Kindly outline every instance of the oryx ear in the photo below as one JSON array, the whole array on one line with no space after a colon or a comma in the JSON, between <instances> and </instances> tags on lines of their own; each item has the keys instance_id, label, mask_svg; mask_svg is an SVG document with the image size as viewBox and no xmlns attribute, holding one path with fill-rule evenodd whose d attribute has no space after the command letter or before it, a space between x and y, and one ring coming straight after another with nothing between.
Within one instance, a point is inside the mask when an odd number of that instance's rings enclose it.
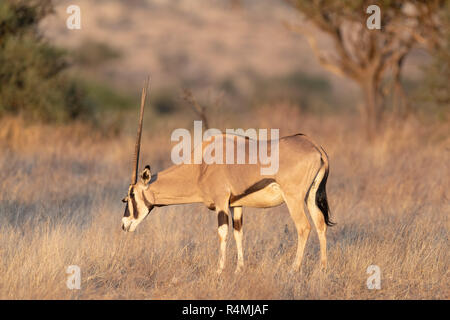
<instances>
[{"instance_id":1,"label":"oryx ear","mask_svg":"<svg viewBox=\"0 0 450 320\"><path fill-rule=\"evenodd\" d=\"M151 170L149 165L146 165L146 166L143 171L142 171L140 175L141 181L142 183L146 185L150 182L151 178Z\"/></svg>"}]
</instances>

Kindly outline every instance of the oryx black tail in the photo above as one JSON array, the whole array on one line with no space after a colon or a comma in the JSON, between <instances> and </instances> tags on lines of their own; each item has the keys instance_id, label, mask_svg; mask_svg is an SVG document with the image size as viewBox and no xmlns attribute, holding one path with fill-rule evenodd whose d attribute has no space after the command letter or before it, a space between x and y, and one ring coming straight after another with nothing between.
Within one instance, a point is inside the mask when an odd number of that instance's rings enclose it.
<instances>
[{"instance_id":1,"label":"oryx black tail","mask_svg":"<svg viewBox=\"0 0 450 320\"><path fill-rule=\"evenodd\" d=\"M332 226L336 224L332 222L330 218L330 211L327 198L326 188L327 178L328 180L329 169L328 165L324 161L322 158L322 165L325 166L325 172L317 190L315 197L315 201L317 206L321 211L324 217L325 222L327 226Z\"/></svg>"}]
</instances>

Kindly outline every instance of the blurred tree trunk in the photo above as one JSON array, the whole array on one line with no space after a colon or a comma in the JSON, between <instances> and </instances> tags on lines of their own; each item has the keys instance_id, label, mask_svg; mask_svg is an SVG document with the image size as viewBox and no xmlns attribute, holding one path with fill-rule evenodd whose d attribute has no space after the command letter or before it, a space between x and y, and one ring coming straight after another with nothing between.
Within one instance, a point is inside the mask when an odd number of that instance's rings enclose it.
<instances>
[{"instance_id":1,"label":"blurred tree trunk","mask_svg":"<svg viewBox=\"0 0 450 320\"><path fill-rule=\"evenodd\" d=\"M410 104L401 81L401 71L406 54L398 59L398 61L394 64L393 71L393 79L394 83L393 94L393 105L395 114L402 119L405 119L411 112Z\"/></svg>"},{"instance_id":2,"label":"blurred tree trunk","mask_svg":"<svg viewBox=\"0 0 450 320\"><path fill-rule=\"evenodd\" d=\"M373 140L376 131L378 131L381 118L381 108L379 91L377 83L374 79L369 78L362 85L363 92L365 104L365 111L364 118L367 136L369 140Z\"/></svg>"}]
</instances>

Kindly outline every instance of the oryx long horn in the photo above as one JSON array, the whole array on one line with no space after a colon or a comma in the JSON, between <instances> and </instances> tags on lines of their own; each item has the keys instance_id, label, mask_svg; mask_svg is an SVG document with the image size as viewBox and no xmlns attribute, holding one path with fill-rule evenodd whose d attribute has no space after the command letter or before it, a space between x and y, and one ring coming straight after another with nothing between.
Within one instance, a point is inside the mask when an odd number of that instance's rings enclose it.
<instances>
[{"instance_id":1,"label":"oryx long horn","mask_svg":"<svg viewBox=\"0 0 450 320\"><path fill-rule=\"evenodd\" d=\"M131 184L135 184L137 182L138 170L139 158L140 150L140 146L142 131L143 120L145 103L149 81L149 77L148 77L142 90L141 99L140 115L136 140L135 149L133 160L133 169L132 173Z\"/></svg>"}]
</instances>

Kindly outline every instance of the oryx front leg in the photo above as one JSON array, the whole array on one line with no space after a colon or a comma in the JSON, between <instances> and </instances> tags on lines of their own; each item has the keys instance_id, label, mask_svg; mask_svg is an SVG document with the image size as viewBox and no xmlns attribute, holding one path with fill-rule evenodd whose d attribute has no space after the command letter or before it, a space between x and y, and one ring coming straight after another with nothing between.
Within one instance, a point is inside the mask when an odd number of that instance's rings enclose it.
<instances>
[{"instance_id":1,"label":"oryx front leg","mask_svg":"<svg viewBox=\"0 0 450 320\"><path fill-rule=\"evenodd\" d=\"M227 238L228 234L228 213L223 210L219 210L218 213L218 232L220 244L219 266L217 272L220 275L223 270L225 265L226 255Z\"/></svg>"},{"instance_id":2,"label":"oryx front leg","mask_svg":"<svg viewBox=\"0 0 450 320\"><path fill-rule=\"evenodd\" d=\"M243 222L242 207L233 207L235 208L231 208L232 212L233 220L234 237L236 242L237 251L238 255L237 264L236 268L235 273L239 273L243 269L244 265L243 249L242 242L243 236L243 232L242 228L243 226Z\"/></svg>"}]
</instances>

